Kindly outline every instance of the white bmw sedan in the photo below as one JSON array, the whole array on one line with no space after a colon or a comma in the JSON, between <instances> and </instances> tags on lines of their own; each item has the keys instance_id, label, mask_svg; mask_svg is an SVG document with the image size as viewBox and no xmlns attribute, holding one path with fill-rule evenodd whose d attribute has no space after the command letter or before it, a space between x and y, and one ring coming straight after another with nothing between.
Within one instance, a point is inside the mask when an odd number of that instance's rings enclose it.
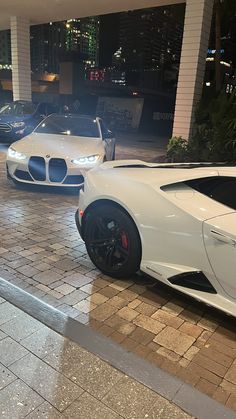
<instances>
[{"instance_id":1,"label":"white bmw sedan","mask_svg":"<svg viewBox=\"0 0 236 419\"><path fill-rule=\"evenodd\" d=\"M115 159L115 140L111 132L105 126L104 122L99 118L94 118L89 116L75 115L59 115L53 114L43 120L31 134L11 145L8 150L6 164L8 177L16 183L35 184L49 186L78 187L82 185L84 181L83 173L90 169L95 167L104 161Z\"/></svg>"}]
</instances>

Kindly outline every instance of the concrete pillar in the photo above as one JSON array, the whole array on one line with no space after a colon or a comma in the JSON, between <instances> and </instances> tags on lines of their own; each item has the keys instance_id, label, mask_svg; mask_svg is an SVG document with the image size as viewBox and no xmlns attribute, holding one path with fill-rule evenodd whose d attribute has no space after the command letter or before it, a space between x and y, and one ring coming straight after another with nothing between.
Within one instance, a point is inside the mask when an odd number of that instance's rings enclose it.
<instances>
[{"instance_id":1,"label":"concrete pillar","mask_svg":"<svg viewBox=\"0 0 236 419\"><path fill-rule=\"evenodd\" d=\"M204 77L206 60L212 16L213 0L187 0L186 5L183 40L180 65L174 120L173 136L181 136L185 139L189 139L192 130L197 102L200 100L201 96Z\"/></svg>"},{"instance_id":2,"label":"concrete pillar","mask_svg":"<svg viewBox=\"0 0 236 419\"><path fill-rule=\"evenodd\" d=\"M30 49L30 32L29 21L21 17L11 17L11 43L12 65L12 74L13 92L13 96L14 100L27 100L31 101L32 97L31 86L31 72Z\"/></svg>"}]
</instances>

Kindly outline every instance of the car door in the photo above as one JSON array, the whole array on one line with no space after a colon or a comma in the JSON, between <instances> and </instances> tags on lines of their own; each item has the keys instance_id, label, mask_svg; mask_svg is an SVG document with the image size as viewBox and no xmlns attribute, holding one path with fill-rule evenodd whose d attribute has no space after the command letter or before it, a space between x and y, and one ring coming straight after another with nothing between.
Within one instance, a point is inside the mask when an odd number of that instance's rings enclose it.
<instances>
[{"instance_id":1,"label":"car door","mask_svg":"<svg viewBox=\"0 0 236 419\"><path fill-rule=\"evenodd\" d=\"M203 223L204 242L208 257L216 277L224 289L231 297L236 298L236 175L235 177L236 172L235 168L227 168L219 170L219 176L208 181L201 192L209 196L210 198L219 203L219 206L222 210L222 214L207 220Z\"/></svg>"},{"instance_id":2,"label":"car door","mask_svg":"<svg viewBox=\"0 0 236 419\"><path fill-rule=\"evenodd\" d=\"M216 277L227 294L236 299L236 213L232 212L206 221L203 224L204 243L209 260Z\"/></svg>"},{"instance_id":3,"label":"car door","mask_svg":"<svg viewBox=\"0 0 236 419\"><path fill-rule=\"evenodd\" d=\"M108 129L107 128L102 120L100 120L100 124L101 128L102 136L104 142L104 146L107 160L113 160L115 156L115 139L113 133Z\"/></svg>"}]
</instances>

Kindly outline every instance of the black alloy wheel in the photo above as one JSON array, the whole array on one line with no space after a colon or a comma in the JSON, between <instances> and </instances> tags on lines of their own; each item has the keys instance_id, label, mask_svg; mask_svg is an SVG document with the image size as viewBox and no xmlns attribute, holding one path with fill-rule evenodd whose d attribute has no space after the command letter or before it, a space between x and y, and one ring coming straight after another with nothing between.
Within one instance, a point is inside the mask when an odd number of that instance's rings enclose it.
<instances>
[{"instance_id":1,"label":"black alloy wheel","mask_svg":"<svg viewBox=\"0 0 236 419\"><path fill-rule=\"evenodd\" d=\"M105 274L116 278L129 277L139 270L141 258L141 244L139 234L133 221L127 213L118 207L104 204L96 208L89 210L85 217L84 238L87 250L90 257L95 266Z\"/></svg>"}]
</instances>

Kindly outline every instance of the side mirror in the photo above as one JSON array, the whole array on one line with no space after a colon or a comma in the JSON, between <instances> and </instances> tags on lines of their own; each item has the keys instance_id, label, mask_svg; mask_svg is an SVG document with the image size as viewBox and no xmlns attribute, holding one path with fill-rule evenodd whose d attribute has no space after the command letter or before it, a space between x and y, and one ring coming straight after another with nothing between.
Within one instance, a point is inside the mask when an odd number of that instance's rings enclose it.
<instances>
[{"instance_id":1,"label":"side mirror","mask_svg":"<svg viewBox=\"0 0 236 419\"><path fill-rule=\"evenodd\" d=\"M107 131L104 136L105 141L106 140L109 139L113 139L114 137L114 136L112 132L113 131L108 130Z\"/></svg>"}]
</instances>

